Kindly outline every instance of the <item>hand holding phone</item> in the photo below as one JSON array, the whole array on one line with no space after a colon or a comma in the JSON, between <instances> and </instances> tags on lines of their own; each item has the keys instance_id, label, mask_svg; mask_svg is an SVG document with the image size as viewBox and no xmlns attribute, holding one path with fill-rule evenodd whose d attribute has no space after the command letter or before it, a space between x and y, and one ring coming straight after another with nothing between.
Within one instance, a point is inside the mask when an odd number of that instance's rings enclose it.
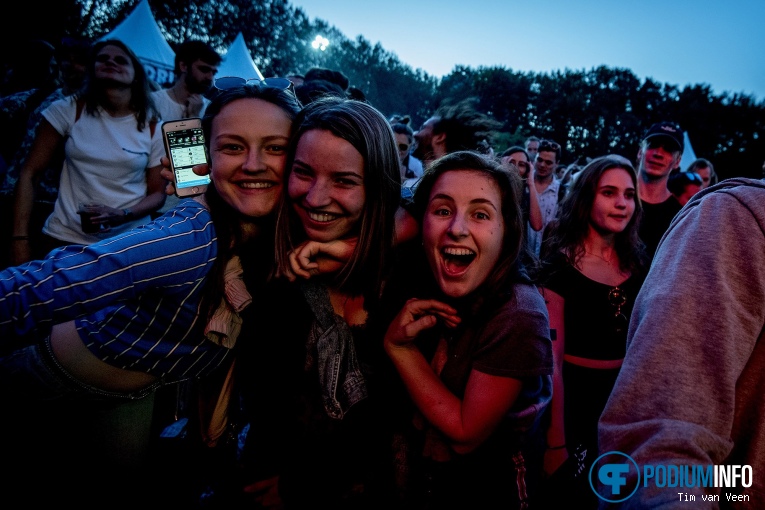
<instances>
[{"instance_id":1,"label":"hand holding phone","mask_svg":"<svg viewBox=\"0 0 765 510\"><path fill-rule=\"evenodd\" d=\"M164 122L162 126L163 138L170 163L170 167L174 178L175 193L179 198L198 195L205 192L210 182L209 175L200 176L193 172L193 166L201 164L210 164L200 118L189 118Z\"/></svg>"}]
</instances>

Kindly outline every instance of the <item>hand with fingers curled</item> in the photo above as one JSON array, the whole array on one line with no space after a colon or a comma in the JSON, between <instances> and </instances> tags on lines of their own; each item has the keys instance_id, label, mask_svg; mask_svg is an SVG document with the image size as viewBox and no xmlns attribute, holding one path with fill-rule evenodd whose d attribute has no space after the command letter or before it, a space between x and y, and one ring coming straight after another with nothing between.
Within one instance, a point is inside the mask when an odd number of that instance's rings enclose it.
<instances>
[{"instance_id":1,"label":"hand with fingers curled","mask_svg":"<svg viewBox=\"0 0 765 510\"><path fill-rule=\"evenodd\" d=\"M440 319L448 328L456 328L461 320L457 314L457 310L439 300L410 298L390 324L384 338L384 345L387 352L400 348L409 348L414 346L414 341L421 332L435 326Z\"/></svg>"},{"instance_id":2,"label":"hand with fingers curled","mask_svg":"<svg viewBox=\"0 0 765 510\"><path fill-rule=\"evenodd\" d=\"M333 273L339 271L353 255L358 239L353 238L322 242L308 240L302 243L289 254L290 268L280 274L292 282L299 278L308 279L315 275Z\"/></svg>"}]
</instances>

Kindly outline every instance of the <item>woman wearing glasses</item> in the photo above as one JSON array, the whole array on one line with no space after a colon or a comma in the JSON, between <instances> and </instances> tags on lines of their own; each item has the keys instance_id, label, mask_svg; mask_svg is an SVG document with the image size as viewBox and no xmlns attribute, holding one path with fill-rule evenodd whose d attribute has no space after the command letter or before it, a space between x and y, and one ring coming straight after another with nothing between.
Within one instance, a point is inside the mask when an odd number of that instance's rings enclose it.
<instances>
[{"instance_id":1,"label":"woman wearing glasses","mask_svg":"<svg viewBox=\"0 0 765 510\"><path fill-rule=\"evenodd\" d=\"M91 244L149 222L151 214L164 203L164 182L160 175L160 157L165 154L160 129L145 70L133 52L120 40L105 40L94 45L89 63L84 87L81 92L53 103L45 110L30 155L21 169L15 192L12 258L14 265L44 256L52 248L69 244ZM62 149L65 155L60 181L59 193L53 211L43 226L44 242L40 253L31 253L29 228L36 181L52 159Z\"/></svg>"},{"instance_id":2,"label":"woman wearing glasses","mask_svg":"<svg viewBox=\"0 0 765 510\"><path fill-rule=\"evenodd\" d=\"M610 155L594 159L583 169L560 206L560 214L543 246L542 266L539 283L547 304L553 343L555 370L544 470L552 477L548 480L550 487L542 493L552 498L558 495L565 498L579 497L595 506L595 497L589 487L588 468L597 456L597 422L611 391L625 355L628 324L634 301L642 283L646 269L643 246L638 236L641 206L637 196L637 175L631 163L621 156Z\"/></svg>"}]
</instances>

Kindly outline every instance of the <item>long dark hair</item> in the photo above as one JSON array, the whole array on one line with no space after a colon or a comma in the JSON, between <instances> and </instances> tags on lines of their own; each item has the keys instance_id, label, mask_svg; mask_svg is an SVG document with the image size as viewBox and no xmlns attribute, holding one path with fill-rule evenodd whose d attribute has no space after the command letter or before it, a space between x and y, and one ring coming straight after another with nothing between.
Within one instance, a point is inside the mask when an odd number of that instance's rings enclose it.
<instances>
[{"instance_id":1,"label":"long dark hair","mask_svg":"<svg viewBox=\"0 0 765 510\"><path fill-rule=\"evenodd\" d=\"M395 216L401 198L400 163L392 130L387 120L378 110L364 102L336 97L328 97L313 101L302 110L295 120L285 173L285 182L289 181L297 146L302 136L310 130L325 130L349 142L362 155L364 162L364 184L367 191L364 209L360 219L358 242L351 258L334 277L334 281L340 290L351 295L364 295L366 308L373 305L377 300L390 264L391 254L395 239ZM277 222L276 243L277 261L282 268L289 267L288 253L307 238L304 230L285 193Z\"/></svg>"},{"instance_id":2,"label":"long dark hair","mask_svg":"<svg viewBox=\"0 0 765 510\"><path fill-rule=\"evenodd\" d=\"M151 89L145 69L135 54L125 43L117 39L106 39L93 44L88 62L85 81L81 90L77 93L77 97L85 101L85 110L91 115L98 115L98 106L102 104L105 98L104 91L95 77L95 59L101 49L107 46L116 46L126 53L131 60L134 70L134 79L130 86L131 96L129 107L135 112L137 123L137 130L142 131L150 121L160 118L151 95Z\"/></svg>"},{"instance_id":3,"label":"long dark hair","mask_svg":"<svg viewBox=\"0 0 765 510\"><path fill-rule=\"evenodd\" d=\"M607 155L593 159L585 168L579 172L566 196L560 204L557 219L552 225L549 235L543 243L541 260L544 260L560 252L567 257L571 265L577 266L585 252L584 242L589 230L590 217L600 178L606 171L617 168L627 171L636 190L638 186L636 172L630 161L620 155ZM645 254L644 245L639 236L639 227L642 214L642 204L636 193L634 199L636 209L625 230L615 235L615 248L622 271L634 273L643 271L645 264Z\"/></svg>"},{"instance_id":4,"label":"long dark hair","mask_svg":"<svg viewBox=\"0 0 765 510\"><path fill-rule=\"evenodd\" d=\"M469 171L483 173L497 184L501 198L501 212L504 224L502 247L497 264L485 282L479 288L478 293L482 299L505 296L510 292L514 283L530 283L521 259L521 254L524 247L525 224L522 214L519 199L521 181L519 176L506 170L493 158L471 151L458 151L441 157L432 163L425 172L414 194L414 201L410 210L421 226L433 187L440 176L449 171Z\"/></svg>"},{"instance_id":5,"label":"long dark hair","mask_svg":"<svg viewBox=\"0 0 765 510\"><path fill-rule=\"evenodd\" d=\"M248 275L268 276L273 266L273 247L275 215L258 220L262 232L256 239L245 241L244 223L256 221L244 216L224 201L212 182L205 193L205 199L208 205L217 236L217 256L205 285L202 310L206 310L208 319L213 314L224 294L224 275L227 263L236 255L240 255L245 271ZM301 105L293 93L284 89L252 84L225 90L216 95L206 109L202 122L207 147L209 153L213 121L224 107L230 103L240 99L255 98L271 103L282 109L289 118L293 120L300 110Z\"/></svg>"}]
</instances>

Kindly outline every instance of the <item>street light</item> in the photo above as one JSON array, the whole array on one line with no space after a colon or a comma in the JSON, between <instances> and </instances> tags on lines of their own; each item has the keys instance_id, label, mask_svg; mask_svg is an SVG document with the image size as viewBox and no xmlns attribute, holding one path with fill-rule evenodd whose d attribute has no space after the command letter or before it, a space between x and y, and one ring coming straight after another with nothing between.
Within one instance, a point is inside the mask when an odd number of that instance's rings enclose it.
<instances>
[{"instance_id":1,"label":"street light","mask_svg":"<svg viewBox=\"0 0 765 510\"><path fill-rule=\"evenodd\" d=\"M329 44L329 40L321 35L317 35L313 42L311 44L314 49L317 49L322 51L326 51L327 47Z\"/></svg>"}]
</instances>

